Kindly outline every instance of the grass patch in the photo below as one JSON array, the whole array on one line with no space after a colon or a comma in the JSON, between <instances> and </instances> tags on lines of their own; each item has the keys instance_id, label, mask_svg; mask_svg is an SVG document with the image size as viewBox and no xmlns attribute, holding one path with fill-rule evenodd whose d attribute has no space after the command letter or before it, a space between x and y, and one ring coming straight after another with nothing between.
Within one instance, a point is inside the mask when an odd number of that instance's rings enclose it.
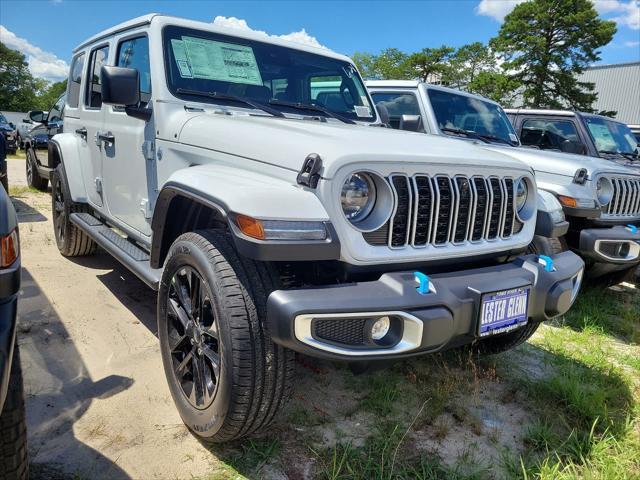
<instances>
[{"instance_id":1,"label":"grass patch","mask_svg":"<svg viewBox=\"0 0 640 480\"><path fill-rule=\"evenodd\" d=\"M26 186L16 185L9 185L9 195L12 197L21 197L28 193L42 194L44 193L34 188Z\"/></svg>"},{"instance_id":2,"label":"grass patch","mask_svg":"<svg viewBox=\"0 0 640 480\"><path fill-rule=\"evenodd\" d=\"M16 153L16 154L11 155L7 155L6 158L8 160L23 160L23 162L26 158L26 153L23 151L18 150Z\"/></svg>"}]
</instances>

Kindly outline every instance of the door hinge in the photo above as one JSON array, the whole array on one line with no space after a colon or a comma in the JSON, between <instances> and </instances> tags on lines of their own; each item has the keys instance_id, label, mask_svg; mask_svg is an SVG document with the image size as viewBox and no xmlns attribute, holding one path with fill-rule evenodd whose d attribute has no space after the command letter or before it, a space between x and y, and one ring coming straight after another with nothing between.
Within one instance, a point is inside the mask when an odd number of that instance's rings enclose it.
<instances>
[{"instance_id":1,"label":"door hinge","mask_svg":"<svg viewBox=\"0 0 640 480\"><path fill-rule=\"evenodd\" d=\"M297 177L297 184L315 189L321 176L319 172L322 168L322 160L318 154L312 153L307 156Z\"/></svg>"},{"instance_id":2,"label":"door hinge","mask_svg":"<svg viewBox=\"0 0 640 480\"><path fill-rule=\"evenodd\" d=\"M95 183L96 192L100 194L102 194L102 180L100 177L96 177L94 181Z\"/></svg>"},{"instance_id":3,"label":"door hinge","mask_svg":"<svg viewBox=\"0 0 640 480\"><path fill-rule=\"evenodd\" d=\"M144 156L146 160L150 160L150 161L155 159L155 142L153 141L148 140L142 143L142 151Z\"/></svg>"},{"instance_id":4,"label":"door hinge","mask_svg":"<svg viewBox=\"0 0 640 480\"><path fill-rule=\"evenodd\" d=\"M140 210L143 214L145 219L148 219L152 217L152 209L148 199L143 199L140 203Z\"/></svg>"}]
</instances>

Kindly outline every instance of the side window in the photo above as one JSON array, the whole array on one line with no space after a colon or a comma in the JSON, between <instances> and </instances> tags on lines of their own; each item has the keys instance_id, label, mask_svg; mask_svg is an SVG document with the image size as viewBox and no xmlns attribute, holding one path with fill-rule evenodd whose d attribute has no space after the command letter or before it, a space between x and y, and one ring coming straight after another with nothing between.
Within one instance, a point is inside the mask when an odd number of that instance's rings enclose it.
<instances>
[{"instance_id":1,"label":"side window","mask_svg":"<svg viewBox=\"0 0 640 480\"><path fill-rule=\"evenodd\" d=\"M85 58L85 53L82 53L74 58L70 72L68 83L68 105L72 108L78 108L82 74L84 68Z\"/></svg>"},{"instance_id":2,"label":"side window","mask_svg":"<svg viewBox=\"0 0 640 480\"><path fill-rule=\"evenodd\" d=\"M116 66L136 69L139 73L140 85L141 101L146 104L149 100L151 95L151 82L149 56L149 51L148 38L145 36L124 40L119 44L117 58Z\"/></svg>"},{"instance_id":3,"label":"side window","mask_svg":"<svg viewBox=\"0 0 640 480\"><path fill-rule=\"evenodd\" d=\"M63 120L63 114L65 102L65 96L61 96L55 104L51 109L48 116L48 123L55 122L59 122Z\"/></svg>"},{"instance_id":4,"label":"side window","mask_svg":"<svg viewBox=\"0 0 640 480\"><path fill-rule=\"evenodd\" d=\"M536 119L528 119L523 122L521 133L521 142L523 145L536 146L541 149L551 149L563 151L567 151L570 145L582 145L576 128L573 122L568 120Z\"/></svg>"},{"instance_id":5,"label":"side window","mask_svg":"<svg viewBox=\"0 0 640 480\"><path fill-rule=\"evenodd\" d=\"M378 92L371 94L374 102L379 108L381 106L387 109L389 116L389 122L392 128L399 129L402 115L421 115L419 105L415 95L412 93L388 93Z\"/></svg>"},{"instance_id":6,"label":"side window","mask_svg":"<svg viewBox=\"0 0 640 480\"><path fill-rule=\"evenodd\" d=\"M107 63L109 47L105 46L91 52L87 83L87 93L85 96L85 105L90 108L100 109L102 104L101 93L101 80L100 75L101 67Z\"/></svg>"}]
</instances>

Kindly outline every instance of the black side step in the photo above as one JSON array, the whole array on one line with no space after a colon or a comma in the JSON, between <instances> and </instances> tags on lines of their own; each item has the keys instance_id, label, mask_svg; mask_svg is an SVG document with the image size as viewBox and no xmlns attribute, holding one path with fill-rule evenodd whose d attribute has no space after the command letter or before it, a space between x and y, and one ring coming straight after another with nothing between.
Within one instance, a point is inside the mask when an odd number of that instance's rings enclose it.
<instances>
[{"instance_id":1,"label":"black side step","mask_svg":"<svg viewBox=\"0 0 640 480\"><path fill-rule=\"evenodd\" d=\"M88 235L99 245L119 261L146 284L157 291L162 271L161 269L154 269L150 267L149 254L131 242L119 235L113 230L89 213L73 213L69 216L71 221Z\"/></svg>"}]
</instances>

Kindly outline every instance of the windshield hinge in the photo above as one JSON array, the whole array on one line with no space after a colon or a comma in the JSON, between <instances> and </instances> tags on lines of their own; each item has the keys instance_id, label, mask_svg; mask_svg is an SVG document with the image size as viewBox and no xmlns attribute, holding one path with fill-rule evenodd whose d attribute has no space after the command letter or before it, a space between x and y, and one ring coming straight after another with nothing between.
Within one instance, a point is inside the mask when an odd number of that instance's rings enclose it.
<instances>
[{"instance_id":1,"label":"windshield hinge","mask_svg":"<svg viewBox=\"0 0 640 480\"><path fill-rule=\"evenodd\" d=\"M322 160L318 154L313 153L308 155L303 164L302 168L298 174L297 179L298 184L315 189L321 176L319 173L322 167Z\"/></svg>"},{"instance_id":2,"label":"windshield hinge","mask_svg":"<svg viewBox=\"0 0 640 480\"><path fill-rule=\"evenodd\" d=\"M143 154L146 160L154 160L155 158L155 143L152 141L148 140L143 142L142 148Z\"/></svg>"}]
</instances>

